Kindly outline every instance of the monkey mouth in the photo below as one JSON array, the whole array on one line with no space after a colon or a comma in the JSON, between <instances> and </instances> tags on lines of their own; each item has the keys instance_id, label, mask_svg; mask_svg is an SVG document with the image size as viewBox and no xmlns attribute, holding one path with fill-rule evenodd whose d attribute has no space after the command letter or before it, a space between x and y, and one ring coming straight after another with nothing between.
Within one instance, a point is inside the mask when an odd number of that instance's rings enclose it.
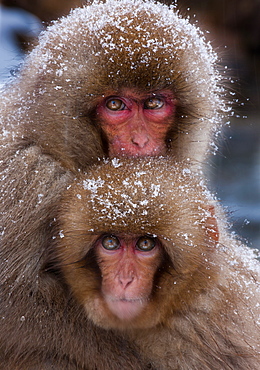
<instances>
[{"instance_id":1,"label":"monkey mouth","mask_svg":"<svg viewBox=\"0 0 260 370\"><path fill-rule=\"evenodd\" d=\"M139 298L121 298L117 299L113 298L109 298L107 297L106 301L109 308L112 313L118 318L123 321L130 321L137 317L145 307L145 302L143 299Z\"/></svg>"}]
</instances>

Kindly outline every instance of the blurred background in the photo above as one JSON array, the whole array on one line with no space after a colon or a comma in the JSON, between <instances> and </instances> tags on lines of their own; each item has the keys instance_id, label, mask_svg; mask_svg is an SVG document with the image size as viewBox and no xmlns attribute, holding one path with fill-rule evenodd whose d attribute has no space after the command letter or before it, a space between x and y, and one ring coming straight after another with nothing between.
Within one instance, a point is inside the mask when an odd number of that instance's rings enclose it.
<instances>
[{"instance_id":1,"label":"blurred background","mask_svg":"<svg viewBox=\"0 0 260 370\"><path fill-rule=\"evenodd\" d=\"M233 225L232 229L252 247L260 249L260 0L179 0L177 4L180 11L184 16L189 16L193 23L198 22L200 29L210 31L206 35L221 56L222 67L226 66L231 79L231 90L230 99L235 99L234 104L235 115L230 120L230 124L225 127L221 144L218 153L212 157L208 167L208 171L211 181L211 188L215 191L223 206L228 209L229 217ZM46 27L50 21L68 13L72 7L83 5L86 1L74 0L0 0L0 84L4 84L15 73L25 54L32 47L34 40L42 29ZM165 0L170 5L171 1Z\"/></svg>"}]
</instances>

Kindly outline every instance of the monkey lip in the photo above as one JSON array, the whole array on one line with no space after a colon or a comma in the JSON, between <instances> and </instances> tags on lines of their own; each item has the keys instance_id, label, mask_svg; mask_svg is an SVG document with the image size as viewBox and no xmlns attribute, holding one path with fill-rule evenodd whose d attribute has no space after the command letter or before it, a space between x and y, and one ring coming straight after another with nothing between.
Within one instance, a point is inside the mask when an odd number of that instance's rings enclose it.
<instances>
[{"instance_id":1,"label":"monkey lip","mask_svg":"<svg viewBox=\"0 0 260 370\"><path fill-rule=\"evenodd\" d=\"M121 320L124 321L129 321L133 319L139 315L145 306L145 304L144 300L139 298L135 299L129 299L125 298L117 299L109 297L107 297L106 300L108 306L111 312Z\"/></svg>"}]
</instances>

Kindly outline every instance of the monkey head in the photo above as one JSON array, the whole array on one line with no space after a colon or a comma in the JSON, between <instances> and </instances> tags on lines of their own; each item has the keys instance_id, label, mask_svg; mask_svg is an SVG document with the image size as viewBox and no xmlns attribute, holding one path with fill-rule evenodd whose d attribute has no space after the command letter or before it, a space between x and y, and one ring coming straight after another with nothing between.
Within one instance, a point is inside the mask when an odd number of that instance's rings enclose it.
<instances>
[{"instance_id":1,"label":"monkey head","mask_svg":"<svg viewBox=\"0 0 260 370\"><path fill-rule=\"evenodd\" d=\"M223 78L217 69L218 57L206 41L200 29L181 16L175 8L151 1L107 0L73 10L69 15L53 23L39 38L39 43L28 56L22 69L18 81L7 90L4 106L13 112L7 119L10 125L17 122L16 131L26 145L39 145L44 153L50 154L58 160L66 167L73 170L84 169L100 157L129 157L171 155L177 160L190 159L192 163L200 166L213 144L212 135L220 125L226 108L223 97L225 93L222 86Z\"/></svg>"},{"instance_id":2,"label":"monkey head","mask_svg":"<svg viewBox=\"0 0 260 370\"><path fill-rule=\"evenodd\" d=\"M96 324L106 328L117 328L122 329L151 327L159 323L164 323L169 314L182 309L183 302L179 299L185 291L185 305L189 305L214 277L216 267L211 261L211 256L218 241L218 227L214 212L213 202L201 178L193 173L183 164L177 164L172 168L172 161L163 158L151 160L117 160L107 161L93 168L90 173L78 180L68 188L61 202L58 220L58 232L55 259L71 291L85 308L88 315ZM205 280L205 273L209 278Z\"/></svg>"}]
</instances>

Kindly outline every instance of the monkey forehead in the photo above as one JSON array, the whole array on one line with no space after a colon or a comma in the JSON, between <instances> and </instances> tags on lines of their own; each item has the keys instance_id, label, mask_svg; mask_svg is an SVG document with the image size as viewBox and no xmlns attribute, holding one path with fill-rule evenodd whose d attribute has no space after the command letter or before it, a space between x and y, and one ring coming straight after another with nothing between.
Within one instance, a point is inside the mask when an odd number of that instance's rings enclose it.
<instances>
[{"instance_id":1,"label":"monkey forehead","mask_svg":"<svg viewBox=\"0 0 260 370\"><path fill-rule=\"evenodd\" d=\"M92 5L74 10L69 16L54 23L40 38L39 45L32 54L38 54L38 58L32 57L34 63L39 61L40 65L34 68L39 72L50 73L54 72L58 77L67 76L68 65L72 65L78 81L87 81L88 94L103 94L105 82L109 80L109 87L117 88L121 86L144 84L146 78L146 85L152 88L159 88L170 85L180 77L180 71L187 70L182 75L183 79L192 79L193 85L198 87L197 95L202 97L201 88L203 84L204 99L214 91L218 90L217 84L220 77L214 67L218 57L205 40L200 30L178 15L173 8L150 1L134 0L108 0L104 2L94 2ZM210 96L211 106L214 102L214 96ZM81 71L83 78L78 78ZM102 86L100 92L98 85ZM99 85L95 82L99 80Z\"/></svg>"},{"instance_id":2,"label":"monkey forehead","mask_svg":"<svg viewBox=\"0 0 260 370\"><path fill-rule=\"evenodd\" d=\"M100 232L114 229L118 232L130 232L135 233L146 232L164 235L165 230L169 230L169 225L175 225L175 228L181 227L181 223L186 219L188 214L191 221L193 213L197 220L200 212L204 218L206 214L202 211L206 196L210 197L201 177L192 173L185 163L172 163L166 158L141 159L119 159L107 160L102 164L94 168L87 177L83 178L72 191L72 202L76 208L81 210L80 218L84 218L89 224L89 228Z\"/></svg>"}]
</instances>

